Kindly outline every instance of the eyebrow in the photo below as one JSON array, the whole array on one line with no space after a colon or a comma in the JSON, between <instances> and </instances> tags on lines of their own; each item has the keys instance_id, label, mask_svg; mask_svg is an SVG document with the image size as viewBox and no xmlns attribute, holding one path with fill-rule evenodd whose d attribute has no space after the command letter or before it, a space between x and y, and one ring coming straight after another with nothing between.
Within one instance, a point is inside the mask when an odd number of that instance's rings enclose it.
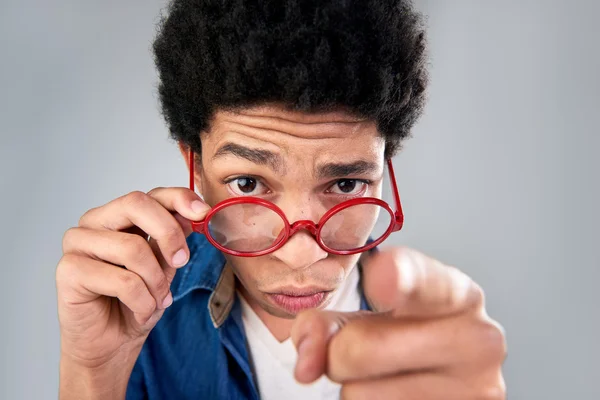
<instances>
[{"instance_id":1,"label":"eyebrow","mask_svg":"<svg viewBox=\"0 0 600 400\"><path fill-rule=\"evenodd\" d=\"M319 166L317 172L318 179L337 178L374 172L379 170L378 164L371 162L361 160L350 163L329 163Z\"/></svg>"},{"instance_id":2,"label":"eyebrow","mask_svg":"<svg viewBox=\"0 0 600 400\"><path fill-rule=\"evenodd\" d=\"M213 156L212 160L225 156L230 155L245 159L253 163L260 165L268 166L273 170L278 173L282 172L283 161L280 155L267 150L252 148L229 142L220 147Z\"/></svg>"}]
</instances>

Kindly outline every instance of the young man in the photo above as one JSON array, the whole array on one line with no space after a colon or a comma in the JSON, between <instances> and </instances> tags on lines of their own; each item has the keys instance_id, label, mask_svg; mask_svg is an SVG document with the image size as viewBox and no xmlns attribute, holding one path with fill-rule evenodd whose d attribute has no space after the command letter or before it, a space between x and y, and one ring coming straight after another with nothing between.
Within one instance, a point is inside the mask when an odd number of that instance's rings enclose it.
<instances>
[{"instance_id":1,"label":"young man","mask_svg":"<svg viewBox=\"0 0 600 400\"><path fill-rule=\"evenodd\" d=\"M505 349L502 331L485 313L481 291L465 274L405 247L377 251L373 248L402 226L403 217L398 196L391 206L380 200L385 175L390 173L393 192L397 196L391 159L421 113L426 85L425 41L421 18L406 0L247 1L174 0L154 44L163 112L190 170L190 183L202 196L187 188L156 188L148 193L134 192L87 212L63 238L64 256L56 269L61 339L60 392L61 399L329 399L333 398L432 399L504 399L504 385L501 370Z\"/></svg>"}]
</instances>

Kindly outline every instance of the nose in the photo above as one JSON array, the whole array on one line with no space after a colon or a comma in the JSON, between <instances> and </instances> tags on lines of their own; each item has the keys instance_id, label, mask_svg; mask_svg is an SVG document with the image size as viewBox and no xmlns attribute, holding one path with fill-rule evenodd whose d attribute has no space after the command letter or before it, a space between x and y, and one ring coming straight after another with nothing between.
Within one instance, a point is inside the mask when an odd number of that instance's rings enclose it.
<instances>
[{"instance_id":1,"label":"nose","mask_svg":"<svg viewBox=\"0 0 600 400\"><path fill-rule=\"evenodd\" d=\"M305 223L310 221L317 222L321 211L319 204L314 204L310 197L301 194L289 198L280 205L289 221L293 224L297 221L300 221L296 225L296 231L281 248L272 253L272 256L286 264L290 269L299 270L305 269L309 267L313 264L327 257L328 253L319 246L313 234L314 229L308 229Z\"/></svg>"},{"instance_id":2,"label":"nose","mask_svg":"<svg viewBox=\"0 0 600 400\"><path fill-rule=\"evenodd\" d=\"M297 270L305 269L317 262L327 257L328 253L321 248L317 243L314 237L307 230L300 230L290 237L288 241L279 249L272 253L272 256L286 264L290 269Z\"/></svg>"}]
</instances>

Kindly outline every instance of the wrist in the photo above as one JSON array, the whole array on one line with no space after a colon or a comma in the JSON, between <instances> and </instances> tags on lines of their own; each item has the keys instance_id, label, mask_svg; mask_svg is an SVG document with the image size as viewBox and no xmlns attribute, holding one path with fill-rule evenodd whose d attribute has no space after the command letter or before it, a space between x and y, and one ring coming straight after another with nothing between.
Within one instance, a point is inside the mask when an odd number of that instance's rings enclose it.
<instances>
[{"instance_id":1,"label":"wrist","mask_svg":"<svg viewBox=\"0 0 600 400\"><path fill-rule=\"evenodd\" d=\"M125 399L125 396L130 375L141 348L130 351L121 351L115 356L108 360L92 363L76 358L66 352L61 352L60 367L59 398L63 400L79 399L108 400Z\"/></svg>"}]
</instances>

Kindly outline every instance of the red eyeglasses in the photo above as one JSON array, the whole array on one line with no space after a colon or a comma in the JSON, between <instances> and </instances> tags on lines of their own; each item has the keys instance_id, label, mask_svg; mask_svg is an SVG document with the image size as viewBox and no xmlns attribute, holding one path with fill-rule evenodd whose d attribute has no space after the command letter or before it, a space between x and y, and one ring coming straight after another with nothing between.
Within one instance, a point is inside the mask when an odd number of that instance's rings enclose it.
<instances>
[{"instance_id":1,"label":"red eyeglasses","mask_svg":"<svg viewBox=\"0 0 600 400\"><path fill-rule=\"evenodd\" d=\"M387 160L388 171L395 199L396 211L392 210L388 203L380 199L371 197L356 198L339 203L327 211L316 224L309 220L300 220L290 224L282 210L275 204L260 198L248 196L231 198L218 203L209 212L203 221L191 222L194 231L205 235L210 243L223 252L234 256L251 257L261 256L278 250L297 232L304 229L311 233L320 247L329 253L337 255L351 255L369 250L380 244L393 232L399 231L402 227L404 219L398 190L391 160ZM189 150L190 190L195 191L194 176L194 152ZM367 242L370 237L375 240Z\"/></svg>"}]
</instances>

